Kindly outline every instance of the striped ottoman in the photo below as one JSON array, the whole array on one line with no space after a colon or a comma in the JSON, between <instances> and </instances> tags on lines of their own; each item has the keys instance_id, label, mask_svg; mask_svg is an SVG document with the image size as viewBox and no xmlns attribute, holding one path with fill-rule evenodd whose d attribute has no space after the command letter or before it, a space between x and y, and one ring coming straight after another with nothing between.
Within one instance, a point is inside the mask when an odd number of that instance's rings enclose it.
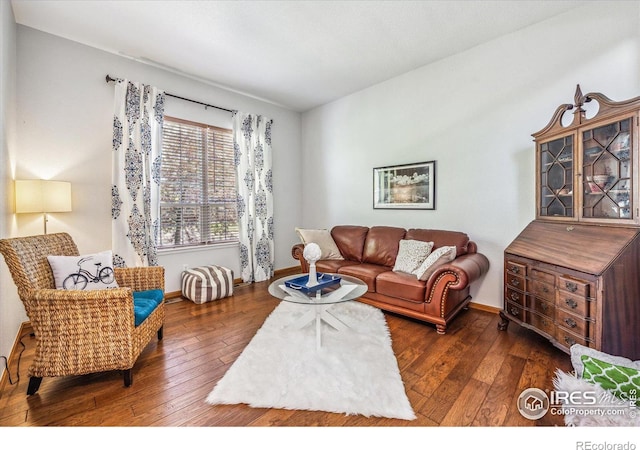
<instances>
[{"instance_id":1,"label":"striped ottoman","mask_svg":"<svg viewBox=\"0 0 640 450\"><path fill-rule=\"evenodd\" d=\"M233 271L227 268L220 266L210 265L212 266L204 266L186 270L182 272L182 296L187 298L197 304L200 304L233 295Z\"/></svg>"}]
</instances>

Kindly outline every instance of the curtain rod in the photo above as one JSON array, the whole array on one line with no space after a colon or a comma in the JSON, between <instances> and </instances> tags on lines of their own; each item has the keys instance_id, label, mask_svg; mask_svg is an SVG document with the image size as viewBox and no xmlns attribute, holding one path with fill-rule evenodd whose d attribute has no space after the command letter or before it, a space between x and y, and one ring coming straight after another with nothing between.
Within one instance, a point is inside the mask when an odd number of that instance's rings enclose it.
<instances>
[{"instance_id":1,"label":"curtain rod","mask_svg":"<svg viewBox=\"0 0 640 450\"><path fill-rule=\"evenodd\" d=\"M165 92L165 95L168 96L182 100L202 105L206 107L210 107L225 111L232 113L236 112L235 111L217 106L190 99L172 94ZM107 83L112 82L114 82L118 80L117 78L114 78L107 74L106 77L106 81Z\"/></svg>"}]
</instances>

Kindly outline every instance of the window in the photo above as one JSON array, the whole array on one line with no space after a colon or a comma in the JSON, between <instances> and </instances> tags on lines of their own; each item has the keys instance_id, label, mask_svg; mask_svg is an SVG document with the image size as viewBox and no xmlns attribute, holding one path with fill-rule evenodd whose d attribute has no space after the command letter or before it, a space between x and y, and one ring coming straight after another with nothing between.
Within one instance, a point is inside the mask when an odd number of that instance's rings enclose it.
<instances>
[{"instance_id":1,"label":"window","mask_svg":"<svg viewBox=\"0 0 640 450\"><path fill-rule=\"evenodd\" d=\"M225 129L165 116L163 131L163 141L160 192L160 237L159 248L200 245L238 241L238 230L236 200L236 183L232 131Z\"/></svg>"}]
</instances>

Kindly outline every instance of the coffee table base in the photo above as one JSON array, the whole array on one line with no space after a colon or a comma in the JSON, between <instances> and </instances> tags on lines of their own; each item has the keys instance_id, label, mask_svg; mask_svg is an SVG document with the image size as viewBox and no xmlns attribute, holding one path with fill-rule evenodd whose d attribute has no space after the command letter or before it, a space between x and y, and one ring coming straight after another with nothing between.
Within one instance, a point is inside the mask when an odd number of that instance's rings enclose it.
<instances>
[{"instance_id":1,"label":"coffee table base","mask_svg":"<svg viewBox=\"0 0 640 450\"><path fill-rule=\"evenodd\" d=\"M349 328L349 326L328 311L331 304L327 305L312 305L312 308L297 320L288 326L291 328L296 329L301 329L315 321L316 335L316 349L320 350L322 346L321 327L323 321L333 328L339 331L343 331Z\"/></svg>"}]
</instances>

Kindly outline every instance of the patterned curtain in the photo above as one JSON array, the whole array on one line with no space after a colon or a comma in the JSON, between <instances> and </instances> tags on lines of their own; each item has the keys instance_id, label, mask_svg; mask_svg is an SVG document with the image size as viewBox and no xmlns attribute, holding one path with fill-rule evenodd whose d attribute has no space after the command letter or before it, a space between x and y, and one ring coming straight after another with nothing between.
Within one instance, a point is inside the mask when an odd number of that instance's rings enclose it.
<instances>
[{"instance_id":1,"label":"patterned curtain","mask_svg":"<svg viewBox=\"0 0 640 450\"><path fill-rule=\"evenodd\" d=\"M255 282L264 281L273 276L274 268L272 164L271 132L272 121L262 116L235 112L233 119L233 130L238 192L238 212L241 258L241 267L243 282Z\"/></svg>"},{"instance_id":2,"label":"patterned curtain","mask_svg":"<svg viewBox=\"0 0 640 450\"><path fill-rule=\"evenodd\" d=\"M157 266L157 243L159 207L159 183L162 132L165 93L154 87L121 79L116 81L115 92L115 112L113 121L112 226L112 241L115 265L120 267Z\"/></svg>"}]
</instances>

